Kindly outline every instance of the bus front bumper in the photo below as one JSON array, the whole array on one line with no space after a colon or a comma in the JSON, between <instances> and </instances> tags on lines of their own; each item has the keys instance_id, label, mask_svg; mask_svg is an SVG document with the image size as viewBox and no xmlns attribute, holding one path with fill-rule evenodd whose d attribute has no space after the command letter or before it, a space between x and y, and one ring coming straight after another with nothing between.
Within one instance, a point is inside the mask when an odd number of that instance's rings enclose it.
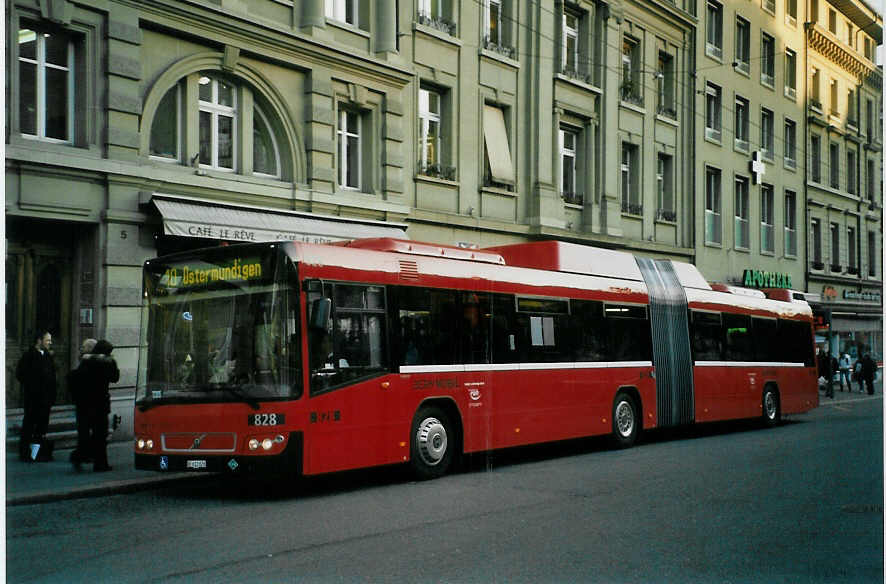
<instances>
[{"instance_id":1,"label":"bus front bumper","mask_svg":"<svg viewBox=\"0 0 886 584\"><path fill-rule=\"evenodd\" d=\"M200 452L167 454L161 453L156 454L134 453L135 469L164 472L205 472L247 474L270 474L283 472L301 474L302 468L303 441L301 432L292 432L283 452L273 455L260 455L256 454L246 455L236 453L228 454L201 454Z\"/></svg>"}]
</instances>

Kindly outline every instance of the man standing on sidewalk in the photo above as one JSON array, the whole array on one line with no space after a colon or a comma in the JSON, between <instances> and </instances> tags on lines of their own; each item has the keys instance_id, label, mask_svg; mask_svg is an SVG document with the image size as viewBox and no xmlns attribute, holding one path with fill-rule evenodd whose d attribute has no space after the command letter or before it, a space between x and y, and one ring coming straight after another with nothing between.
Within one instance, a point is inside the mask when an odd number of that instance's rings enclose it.
<instances>
[{"instance_id":1,"label":"man standing on sidewalk","mask_svg":"<svg viewBox=\"0 0 886 584\"><path fill-rule=\"evenodd\" d=\"M88 391L90 390L84 377L84 360L89 358L97 343L96 339L88 338L83 341L80 348L80 364L68 374L68 385L75 407L77 431L77 445L75 450L71 452L70 459L75 468L79 470L81 463L92 461L89 425L89 415L85 405Z\"/></svg>"},{"instance_id":2,"label":"man standing on sidewalk","mask_svg":"<svg viewBox=\"0 0 886 584\"><path fill-rule=\"evenodd\" d=\"M16 379L21 383L24 409L24 416L21 429L19 448L20 459L24 461L32 461L30 450L32 443L39 444L47 432L51 408L55 401L56 385L56 372L52 354L50 350L52 345L52 334L48 331L41 331L33 336L34 343L21 358L16 367Z\"/></svg>"}]
</instances>

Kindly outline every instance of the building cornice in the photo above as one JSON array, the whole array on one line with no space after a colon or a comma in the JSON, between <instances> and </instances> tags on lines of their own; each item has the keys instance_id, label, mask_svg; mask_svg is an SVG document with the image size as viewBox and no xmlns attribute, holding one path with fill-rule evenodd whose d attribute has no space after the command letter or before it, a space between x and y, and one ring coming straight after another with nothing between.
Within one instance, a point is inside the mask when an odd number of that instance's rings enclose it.
<instances>
[{"instance_id":1,"label":"building cornice","mask_svg":"<svg viewBox=\"0 0 886 584\"><path fill-rule=\"evenodd\" d=\"M846 47L829 32L816 23L806 23L808 46L846 71L855 76L862 82L873 76L880 77L880 84L882 84L882 75L878 70L875 64Z\"/></svg>"}]
</instances>

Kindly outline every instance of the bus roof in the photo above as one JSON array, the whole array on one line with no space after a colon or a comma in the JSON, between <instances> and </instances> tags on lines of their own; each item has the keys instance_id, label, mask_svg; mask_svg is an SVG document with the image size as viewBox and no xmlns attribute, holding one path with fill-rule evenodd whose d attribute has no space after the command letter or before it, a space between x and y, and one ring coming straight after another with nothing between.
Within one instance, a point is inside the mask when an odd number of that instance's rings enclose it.
<instances>
[{"instance_id":1,"label":"bus roof","mask_svg":"<svg viewBox=\"0 0 886 584\"><path fill-rule=\"evenodd\" d=\"M296 257L292 259L311 265L337 267L387 274L401 283L423 281L426 277L463 279L477 284L479 280L526 286L528 294L539 288L563 288L595 291L630 297L630 301L648 301L648 291L634 255L630 253L558 241L539 241L472 249L388 238L373 238L326 244L294 243ZM709 284L694 265L684 262L670 261L678 279L685 291L690 308L717 310L734 308L755 314L774 314L787 317L811 316L811 309L800 293L777 289L755 290L724 284Z\"/></svg>"}]
</instances>

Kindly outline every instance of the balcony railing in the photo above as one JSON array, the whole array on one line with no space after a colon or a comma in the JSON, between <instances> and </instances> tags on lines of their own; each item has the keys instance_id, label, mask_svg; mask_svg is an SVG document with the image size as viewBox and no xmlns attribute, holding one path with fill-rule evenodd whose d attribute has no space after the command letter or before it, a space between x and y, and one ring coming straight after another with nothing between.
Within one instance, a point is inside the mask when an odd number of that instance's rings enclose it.
<instances>
[{"instance_id":1,"label":"balcony railing","mask_svg":"<svg viewBox=\"0 0 886 584\"><path fill-rule=\"evenodd\" d=\"M813 260L811 264L811 268L814 270L819 270L819 271L824 269L824 263L820 261L815 261Z\"/></svg>"},{"instance_id":2,"label":"balcony railing","mask_svg":"<svg viewBox=\"0 0 886 584\"><path fill-rule=\"evenodd\" d=\"M621 96L621 100L639 106L643 106L644 102L643 97L639 92L632 82L627 82L622 84L620 90Z\"/></svg>"},{"instance_id":3,"label":"balcony railing","mask_svg":"<svg viewBox=\"0 0 886 584\"><path fill-rule=\"evenodd\" d=\"M842 266L839 264L831 264L830 267L830 271L836 273L841 273L842 271Z\"/></svg>"},{"instance_id":4,"label":"balcony railing","mask_svg":"<svg viewBox=\"0 0 886 584\"><path fill-rule=\"evenodd\" d=\"M635 215L643 215L643 208L642 204L628 202L623 200L621 207L622 212L625 213Z\"/></svg>"},{"instance_id":5,"label":"balcony railing","mask_svg":"<svg viewBox=\"0 0 886 584\"><path fill-rule=\"evenodd\" d=\"M809 99L809 108L820 113L824 112L823 111L821 102L816 99Z\"/></svg>"},{"instance_id":6,"label":"balcony railing","mask_svg":"<svg viewBox=\"0 0 886 584\"><path fill-rule=\"evenodd\" d=\"M661 221L672 222L676 222L677 218L677 215L675 211L668 209L658 209L656 216L657 219Z\"/></svg>"},{"instance_id":7,"label":"balcony railing","mask_svg":"<svg viewBox=\"0 0 886 584\"><path fill-rule=\"evenodd\" d=\"M445 33L451 36L455 36L456 32L456 25L454 22L442 17L434 17L430 15L422 13L418 13L418 22L421 24Z\"/></svg>"},{"instance_id":8,"label":"balcony railing","mask_svg":"<svg viewBox=\"0 0 886 584\"><path fill-rule=\"evenodd\" d=\"M560 193L561 196L565 203L575 205L583 205L583 193L565 192L565 191Z\"/></svg>"},{"instance_id":9,"label":"balcony railing","mask_svg":"<svg viewBox=\"0 0 886 584\"><path fill-rule=\"evenodd\" d=\"M430 177L452 181L456 180L456 167L444 166L439 164L423 165L420 161L418 165L419 174Z\"/></svg>"},{"instance_id":10,"label":"balcony railing","mask_svg":"<svg viewBox=\"0 0 886 584\"><path fill-rule=\"evenodd\" d=\"M663 105L658 106L657 114L660 116L675 120L677 119L677 111L674 107Z\"/></svg>"},{"instance_id":11,"label":"balcony railing","mask_svg":"<svg viewBox=\"0 0 886 584\"><path fill-rule=\"evenodd\" d=\"M560 74L568 78L592 85L594 84L593 75L583 73L572 68L564 68L560 70Z\"/></svg>"},{"instance_id":12,"label":"balcony railing","mask_svg":"<svg viewBox=\"0 0 886 584\"><path fill-rule=\"evenodd\" d=\"M516 48L499 44L487 35L483 39L483 48L485 49L499 54L510 59L514 59L516 56Z\"/></svg>"}]
</instances>

